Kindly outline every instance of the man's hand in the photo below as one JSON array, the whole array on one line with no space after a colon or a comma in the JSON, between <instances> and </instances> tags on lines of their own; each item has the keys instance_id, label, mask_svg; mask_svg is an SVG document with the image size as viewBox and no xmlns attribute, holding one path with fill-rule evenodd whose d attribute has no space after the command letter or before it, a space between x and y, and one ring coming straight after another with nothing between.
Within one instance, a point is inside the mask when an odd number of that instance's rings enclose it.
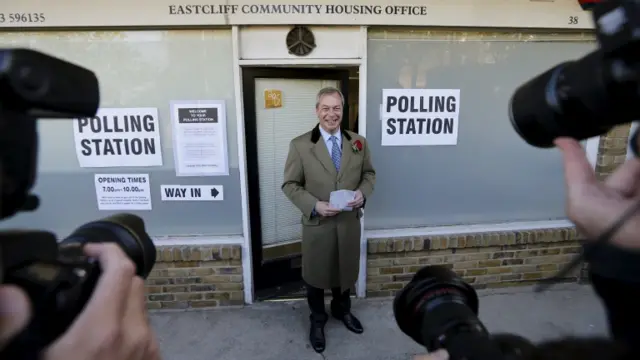
<instances>
[{"instance_id":1,"label":"man's hand","mask_svg":"<svg viewBox=\"0 0 640 360\"><path fill-rule=\"evenodd\" d=\"M68 331L47 350L44 357L45 360L83 360L87 359L98 360L160 360L159 351L155 336L150 326L146 307L143 280L135 274L135 266L118 245L111 243L85 245L85 253L98 259L103 271L92 296L84 310L77 318Z\"/></svg>"},{"instance_id":2,"label":"man's hand","mask_svg":"<svg viewBox=\"0 0 640 360\"><path fill-rule=\"evenodd\" d=\"M28 297L21 289L16 286L10 285L2 285L0 288L0 348L4 348L14 336L16 336L27 325L31 315L31 306Z\"/></svg>"},{"instance_id":3,"label":"man's hand","mask_svg":"<svg viewBox=\"0 0 640 360\"><path fill-rule=\"evenodd\" d=\"M158 345L148 320L145 300L143 280L135 275L135 266L118 245L111 243L85 245L85 253L98 259L102 268L102 274L91 297L84 310L75 320L69 329L48 348L43 353L43 360L160 360ZM27 296L20 289L10 286L0 286L0 347L6 346L12 337L24 328L31 316L31 309Z\"/></svg>"},{"instance_id":4,"label":"man's hand","mask_svg":"<svg viewBox=\"0 0 640 360\"><path fill-rule=\"evenodd\" d=\"M594 239L608 228L629 208L635 205L640 199L640 160L636 158L630 159L622 165L604 181L599 181L592 166L587 159L585 151L576 140L568 138L560 138L555 141L556 146L563 152L567 195L566 209L568 217L574 222L578 230L590 239ZM611 241L621 247L634 248L640 248L640 213L631 218L616 232Z\"/></svg>"},{"instance_id":5,"label":"man's hand","mask_svg":"<svg viewBox=\"0 0 640 360\"><path fill-rule=\"evenodd\" d=\"M347 204L347 206L357 209L362 207L364 203L364 197L361 191L360 190L356 190L355 192L354 199Z\"/></svg>"},{"instance_id":6,"label":"man's hand","mask_svg":"<svg viewBox=\"0 0 640 360\"><path fill-rule=\"evenodd\" d=\"M332 207L331 206L328 202L322 201L318 201L315 207L315 211L322 216L327 217L333 216L339 213L341 209L336 209Z\"/></svg>"},{"instance_id":7,"label":"man's hand","mask_svg":"<svg viewBox=\"0 0 640 360\"><path fill-rule=\"evenodd\" d=\"M414 356L413 360L448 360L449 356L448 352L444 349L440 349L436 351L427 355L418 355Z\"/></svg>"}]
</instances>

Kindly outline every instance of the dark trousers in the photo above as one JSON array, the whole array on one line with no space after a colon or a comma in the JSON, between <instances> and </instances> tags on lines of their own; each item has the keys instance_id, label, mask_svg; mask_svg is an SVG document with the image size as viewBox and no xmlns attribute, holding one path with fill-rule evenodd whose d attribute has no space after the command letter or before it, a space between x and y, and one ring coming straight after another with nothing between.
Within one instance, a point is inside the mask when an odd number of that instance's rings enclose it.
<instances>
[{"instance_id":1,"label":"dark trousers","mask_svg":"<svg viewBox=\"0 0 640 360\"><path fill-rule=\"evenodd\" d=\"M316 288L307 284L307 302L313 316L322 317L326 317L324 298L324 289ZM349 290L343 292L339 287L330 289L332 290L331 312L342 315L350 311L351 303Z\"/></svg>"},{"instance_id":2,"label":"dark trousers","mask_svg":"<svg viewBox=\"0 0 640 360\"><path fill-rule=\"evenodd\" d=\"M640 340L640 307L637 302L640 297L640 286L600 276L596 274L590 273L590 280L595 291L601 299L606 309L610 332L613 339L622 342L635 348Z\"/></svg>"}]
</instances>

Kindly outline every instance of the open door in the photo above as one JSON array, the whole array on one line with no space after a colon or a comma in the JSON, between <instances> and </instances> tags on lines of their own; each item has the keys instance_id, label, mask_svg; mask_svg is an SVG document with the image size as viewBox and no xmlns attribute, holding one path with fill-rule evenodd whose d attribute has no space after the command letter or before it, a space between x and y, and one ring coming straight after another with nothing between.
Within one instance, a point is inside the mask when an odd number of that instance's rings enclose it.
<instances>
[{"instance_id":1,"label":"open door","mask_svg":"<svg viewBox=\"0 0 640 360\"><path fill-rule=\"evenodd\" d=\"M345 97L343 126L349 126L348 94L349 70L313 69L256 68L243 68L243 90L247 156L251 236L252 240L253 270L256 299L261 300L277 297L296 296L304 286L301 276L301 213L285 196L281 190L284 168L291 140L313 128L318 122L315 112L316 96L318 91L324 87L331 86L341 89Z\"/></svg>"}]
</instances>

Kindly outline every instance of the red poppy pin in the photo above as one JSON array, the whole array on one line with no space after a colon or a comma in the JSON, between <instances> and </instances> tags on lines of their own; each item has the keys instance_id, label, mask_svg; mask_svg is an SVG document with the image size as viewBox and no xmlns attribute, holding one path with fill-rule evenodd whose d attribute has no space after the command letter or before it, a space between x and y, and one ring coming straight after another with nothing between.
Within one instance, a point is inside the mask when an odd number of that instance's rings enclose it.
<instances>
[{"instance_id":1,"label":"red poppy pin","mask_svg":"<svg viewBox=\"0 0 640 360\"><path fill-rule=\"evenodd\" d=\"M363 148L362 142L359 140L355 140L352 145L353 152L356 153L360 152Z\"/></svg>"}]
</instances>

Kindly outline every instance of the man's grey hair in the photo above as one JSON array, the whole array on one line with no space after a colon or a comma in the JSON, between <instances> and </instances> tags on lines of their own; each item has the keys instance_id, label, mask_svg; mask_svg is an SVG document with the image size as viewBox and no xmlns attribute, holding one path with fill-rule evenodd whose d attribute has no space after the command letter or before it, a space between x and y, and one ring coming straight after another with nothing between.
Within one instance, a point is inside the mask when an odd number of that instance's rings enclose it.
<instances>
[{"instance_id":1,"label":"man's grey hair","mask_svg":"<svg viewBox=\"0 0 640 360\"><path fill-rule=\"evenodd\" d=\"M321 98L325 95L330 95L337 94L340 96L343 107L345 102L344 97L340 90L334 87L325 87L320 90L317 94L316 101L316 108L318 108Z\"/></svg>"}]
</instances>

